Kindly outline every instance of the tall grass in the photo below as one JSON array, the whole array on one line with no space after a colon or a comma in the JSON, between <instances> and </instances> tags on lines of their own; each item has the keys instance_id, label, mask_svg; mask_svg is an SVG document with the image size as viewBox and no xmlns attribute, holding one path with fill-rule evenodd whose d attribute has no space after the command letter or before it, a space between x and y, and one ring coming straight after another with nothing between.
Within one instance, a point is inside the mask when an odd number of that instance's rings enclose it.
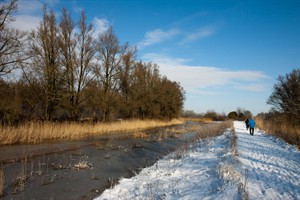
<instances>
[{"instance_id":1,"label":"tall grass","mask_svg":"<svg viewBox=\"0 0 300 200\"><path fill-rule=\"evenodd\" d=\"M281 138L287 142L291 144L297 145L299 149L300 147L300 125L296 126L291 124L287 120L282 118L280 119L272 118L267 120L261 117L256 117L255 119L258 128L264 130L266 133L274 135Z\"/></svg>"},{"instance_id":2,"label":"tall grass","mask_svg":"<svg viewBox=\"0 0 300 200\"><path fill-rule=\"evenodd\" d=\"M182 120L175 119L170 121L146 120L126 120L117 122L105 123L88 123L66 122L62 123L48 122L31 122L22 124L14 127L10 126L0 126L0 145L16 144L29 143L36 144L41 143L52 140L74 140L86 137L117 132L139 131L140 130L157 127L167 126L184 123Z\"/></svg>"},{"instance_id":3,"label":"tall grass","mask_svg":"<svg viewBox=\"0 0 300 200\"><path fill-rule=\"evenodd\" d=\"M212 123L213 121L213 119L205 117L197 117L193 118L181 118L187 121L191 121L203 123Z\"/></svg>"},{"instance_id":4,"label":"tall grass","mask_svg":"<svg viewBox=\"0 0 300 200\"><path fill-rule=\"evenodd\" d=\"M233 126L233 122L230 120L225 121L220 123L210 125L212 126L207 126L199 127L197 131L198 138L201 139L206 138L213 137L217 136L222 135L227 128L232 128Z\"/></svg>"}]
</instances>

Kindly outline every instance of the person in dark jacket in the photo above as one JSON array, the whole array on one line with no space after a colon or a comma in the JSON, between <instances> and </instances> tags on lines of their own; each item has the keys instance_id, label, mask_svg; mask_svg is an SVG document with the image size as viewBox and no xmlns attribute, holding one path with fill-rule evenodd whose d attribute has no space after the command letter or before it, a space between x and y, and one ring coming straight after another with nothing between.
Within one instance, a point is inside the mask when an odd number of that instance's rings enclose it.
<instances>
[{"instance_id":1,"label":"person in dark jacket","mask_svg":"<svg viewBox=\"0 0 300 200\"><path fill-rule=\"evenodd\" d=\"M245 121L246 127L246 129L247 131L249 127L248 123L249 121L248 117Z\"/></svg>"},{"instance_id":2,"label":"person in dark jacket","mask_svg":"<svg viewBox=\"0 0 300 200\"><path fill-rule=\"evenodd\" d=\"M252 135L254 135L254 131L255 125L256 123L254 119L250 119L248 123L248 124L250 128L250 135L254 136Z\"/></svg>"}]
</instances>

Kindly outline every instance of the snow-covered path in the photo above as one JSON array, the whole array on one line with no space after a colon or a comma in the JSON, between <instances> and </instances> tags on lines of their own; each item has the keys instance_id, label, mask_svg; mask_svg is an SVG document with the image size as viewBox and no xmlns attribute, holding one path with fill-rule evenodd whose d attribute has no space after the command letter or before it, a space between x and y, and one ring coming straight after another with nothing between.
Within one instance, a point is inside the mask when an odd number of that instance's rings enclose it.
<instances>
[{"instance_id":1,"label":"snow-covered path","mask_svg":"<svg viewBox=\"0 0 300 200\"><path fill-rule=\"evenodd\" d=\"M265 134L261 131L256 130L254 136L250 136L243 123L239 122L234 122L235 131L238 137L238 158L241 163L242 168L248 171L247 176L247 186L249 199L300 199L300 154L298 150L282 141L271 136Z\"/></svg>"},{"instance_id":2,"label":"snow-covered path","mask_svg":"<svg viewBox=\"0 0 300 200\"><path fill-rule=\"evenodd\" d=\"M152 166L144 169L137 175L129 179L124 178L113 188L105 190L98 199L237 199L300 199L300 153L296 148L281 141L260 131L256 130L254 136L250 136L243 123L235 121L234 126L237 139L236 141L232 130L228 130L222 135L218 137L197 142L185 149L179 150L158 161Z\"/></svg>"}]
</instances>

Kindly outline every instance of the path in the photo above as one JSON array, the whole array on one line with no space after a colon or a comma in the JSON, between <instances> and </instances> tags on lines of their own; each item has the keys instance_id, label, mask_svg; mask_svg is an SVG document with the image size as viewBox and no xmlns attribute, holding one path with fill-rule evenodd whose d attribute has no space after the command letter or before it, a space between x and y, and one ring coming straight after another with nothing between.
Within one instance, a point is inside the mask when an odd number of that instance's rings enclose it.
<instances>
[{"instance_id":1,"label":"path","mask_svg":"<svg viewBox=\"0 0 300 200\"><path fill-rule=\"evenodd\" d=\"M249 199L300 199L300 153L295 147L287 144L281 140L269 135L264 134L262 131L256 130L254 136L250 136L247 130L245 130L245 126L243 122L234 122L234 126L238 137L238 148L239 158L242 168L248 170L247 186Z\"/></svg>"}]
</instances>

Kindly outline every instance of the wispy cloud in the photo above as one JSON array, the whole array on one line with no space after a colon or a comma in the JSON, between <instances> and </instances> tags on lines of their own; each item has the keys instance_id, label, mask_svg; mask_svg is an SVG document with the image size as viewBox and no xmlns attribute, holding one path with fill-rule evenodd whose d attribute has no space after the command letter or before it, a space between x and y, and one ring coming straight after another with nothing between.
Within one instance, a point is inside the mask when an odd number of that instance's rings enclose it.
<instances>
[{"instance_id":1,"label":"wispy cloud","mask_svg":"<svg viewBox=\"0 0 300 200\"><path fill-rule=\"evenodd\" d=\"M83 11L84 9L82 7L78 6L77 1L72 1L72 9L76 12L74 13L79 13Z\"/></svg>"},{"instance_id":2,"label":"wispy cloud","mask_svg":"<svg viewBox=\"0 0 300 200\"><path fill-rule=\"evenodd\" d=\"M137 45L139 49L156 44L172 39L173 39L177 36L179 36L177 42L180 45L182 45L206 38L210 37L217 33L221 26L222 25L208 25L200 28L195 29L191 30L187 30L186 31L184 27L178 28L180 27L176 27L166 30L165 32L163 29L159 28L152 31L146 32L143 40L137 44Z\"/></svg>"},{"instance_id":3,"label":"wispy cloud","mask_svg":"<svg viewBox=\"0 0 300 200\"><path fill-rule=\"evenodd\" d=\"M197 41L206 38L210 37L218 33L218 32L226 23L224 19L215 19L215 18L212 13L206 11L202 11L202 12L197 13L183 18L171 24L175 27L179 27L182 31L182 36L181 40L178 44L185 44ZM199 25L197 26L199 27L194 27L195 24ZM209 19L213 17L213 20Z\"/></svg>"},{"instance_id":4,"label":"wispy cloud","mask_svg":"<svg viewBox=\"0 0 300 200\"><path fill-rule=\"evenodd\" d=\"M252 83L248 84L244 84L244 85L239 84L233 87L240 90L244 90L249 91L258 92L265 91L266 89L264 85L257 83Z\"/></svg>"},{"instance_id":5,"label":"wispy cloud","mask_svg":"<svg viewBox=\"0 0 300 200\"><path fill-rule=\"evenodd\" d=\"M159 28L152 31L146 32L144 39L139 43L137 44L138 48L142 48L148 46L168 40L176 36L181 33L180 32L179 29L174 28L169 30L165 31Z\"/></svg>"},{"instance_id":6,"label":"wispy cloud","mask_svg":"<svg viewBox=\"0 0 300 200\"><path fill-rule=\"evenodd\" d=\"M170 79L181 83L182 86L189 92L195 93L204 92L208 89L214 89L213 95L218 91L222 92L222 88L231 88L236 90L255 91L255 92L262 91L266 89L264 86L263 81L268 78L264 73L260 71L244 70L230 70L216 67L206 66L194 66L185 64L187 60L175 58L168 57L155 54L148 54L143 56L144 59L156 63L160 66L160 70L162 74L167 76Z\"/></svg>"},{"instance_id":7,"label":"wispy cloud","mask_svg":"<svg viewBox=\"0 0 300 200\"><path fill-rule=\"evenodd\" d=\"M98 37L98 35L106 31L111 25L111 24L107 19L103 18L100 19L96 17L93 20L94 28L95 32L94 33L94 37Z\"/></svg>"},{"instance_id":8,"label":"wispy cloud","mask_svg":"<svg viewBox=\"0 0 300 200\"><path fill-rule=\"evenodd\" d=\"M218 28L215 26L206 26L194 31L188 32L184 38L180 43L183 44L193 42L197 40L198 40L209 37L213 35L217 32Z\"/></svg>"},{"instance_id":9,"label":"wispy cloud","mask_svg":"<svg viewBox=\"0 0 300 200\"><path fill-rule=\"evenodd\" d=\"M178 27L186 26L188 24L194 23L203 20L204 17L209 18L210 16L210 12L206 11L203 11L190 15L187 16L177 20L178 21L174 21L171 25L171 26Z\"/></svg>"}]
</instances>

